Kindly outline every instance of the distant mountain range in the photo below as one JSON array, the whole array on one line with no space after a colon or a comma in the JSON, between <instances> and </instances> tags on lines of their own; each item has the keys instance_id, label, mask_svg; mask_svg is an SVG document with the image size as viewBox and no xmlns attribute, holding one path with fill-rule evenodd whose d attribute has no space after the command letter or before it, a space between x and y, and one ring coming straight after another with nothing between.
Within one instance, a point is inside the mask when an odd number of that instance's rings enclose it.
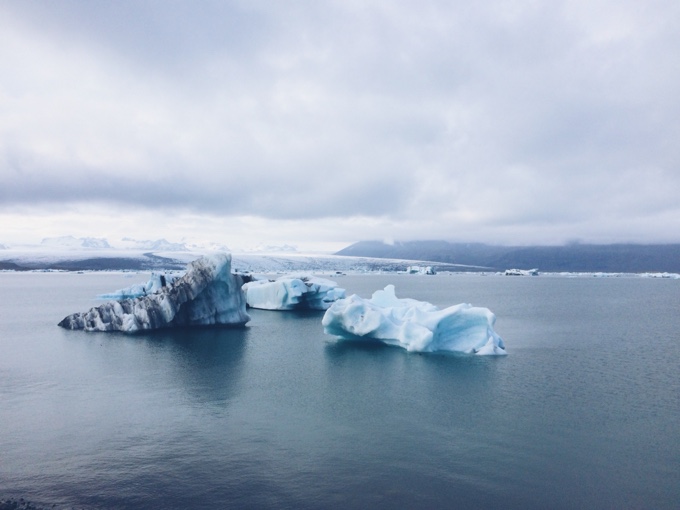
<instances>
[{"instance_id":1,"label":"distant mountain range","mask_svg":"<svg viewBox=\"0 0 680 510\"><path fill-rule=\"evenodd\" d=\"M55 249L94 249L103 250L114 249L105 238L82 237L78 238L70 235L43 239L40 244L43 247ZM157 251L187 251L188 249L184 243L176 243L170 242L164 239L152 240L138 240L125 237L122 240L123 244L122 249L148 250Z\"/></svg>"},{"instance_id":2,"label":"distant mountain range","mask_svg":"<svg viewBox=\"0 0 680 510\"><path fill-rule=\"evenodd\" d=\"M102 238L94 238L90 237L76 238L72 236L60 236L62 237L46 238L41 241L41 246L53 248L63 248L78 249L82 248L101 249L110 249L111 247L106 239Z\"/></svg>"},{"instance_id":3,"label":"distant mountain range","mask_svg":"<svg viewBox=\"0 0 680 510\"><path fill-rule=\"evenodd\" d=\"M570 244L562 246L501 246L476 243L453 243L445 241L413 241L388 244L378 241L360 241L340 251L336 255L414 260L475 266L468 269L478 271L482 268L498 271L513 268L527 269L536 268L542 271L557 272L680 272L680 244L662 244L654 245L632 244L610 244L606 245L584 244Z\"/></svg>"},{"instance_id":4,"label":"distant mountain range","mask_svg":"<svg viewBox=\"0 0 680 510\"><path fill-rule=\"evenodd\" d=\"M591 244L570 244L563 246L502 246L477 243L454 243L436 240L387 243L376 241L358 242L332 255L307 255L295 253L294 248L286 245L277 250L269 246L265 248L268 253L251 251L235 254L233 268L241 271L264 272L315 270L322 271L403 271L410 265L419 261L440 271L504 271L508 269L526 270L535 268L542 272L680 273L680 244L660 244L656 245L626 244L597 245ZM180 270L204 252L214 251L216 244L208 248L169 242L164 239L153 241L141 241L127 238L123 240L124 246L112 247L105 238L79 238L65 236L58 238L47 238L38 246L10 247L0 244L0 270L39 270L43 269L74 270Z\"/></svg>"}]
</instances>

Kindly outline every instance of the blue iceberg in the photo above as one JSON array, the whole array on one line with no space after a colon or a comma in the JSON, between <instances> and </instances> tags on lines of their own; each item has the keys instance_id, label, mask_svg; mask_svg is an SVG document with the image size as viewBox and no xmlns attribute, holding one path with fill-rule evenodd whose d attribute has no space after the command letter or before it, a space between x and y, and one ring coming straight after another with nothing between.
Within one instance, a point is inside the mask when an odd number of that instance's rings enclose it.
<instances>
[{"instance_id":1,"label":"blue iceberg","mask_svg":"<svg viewBox=\"0 0 680 510\"><path fill-rule=\"evenodd\" d=\"M185 275L168 285L162 286L154 292L141 297L111 301L86 312L72 314L64 318L58 325L66 329L92 331L113 331L134 332L173 327L232 325L244 325L251 319L246 312L245 298L241 289L244 280L242 276L231 273L231 254L221 253L200 258L190 264Z\"/></svg>"},{"instance_id":2,"label":"blue iceberg","mask_svg":"<svg viewBox=\"0 0 680 510\"><path fill-rule=\"evenodd\" d=\"M254 280L243 285L243 289L246 297L247 305L253 308L269 310L288 310L301 309L326 310L337 300L345 297L345 290L338 287L337 283L326 279L308 275L300 275L296 276L285 276L272 280Z\"/></svg>"},{"instance_id":3,"label":"blue iceberg","mask_svg":"<svg viewBox=\"0 0 680 510\"><path fill-rule=\"evenodd\" d=\"M322 321L325 333L349 340L373 340L404 348L409 351L422 352L444 351L482 355L506 355L505 345L501 337L494 330L495 316L488 308L476 307L466 303L456 305L441 310L430 303L409 299L396 298L394 285L388 285L382 290L376 291L370 299L364 299L355 294L347 298L336 301L326 312Z\"/></svg>"}]
</instances>

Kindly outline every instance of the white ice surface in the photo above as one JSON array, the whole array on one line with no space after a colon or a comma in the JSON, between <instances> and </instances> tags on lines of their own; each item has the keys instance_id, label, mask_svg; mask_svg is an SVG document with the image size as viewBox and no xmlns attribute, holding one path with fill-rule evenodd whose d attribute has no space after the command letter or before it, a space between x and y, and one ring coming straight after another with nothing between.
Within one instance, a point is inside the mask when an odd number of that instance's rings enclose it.
<instances>
[{"instance_id":1,"label":"white ice surface","mask_svg":"<svg viewBox=\"0 0 680 510\"><path fill-rule=\"evenodd\" d=\"M283 276L273 280L255 280L242 285L248 307L271 310L311 309L318 310L325 310L338 299L345 297L345 290L338 287L336 282L311 275L300 275L296 276Z\"/></svg>"},{"instance_id":2,"label":"white ice surface","mask_svg":"<svg viewBox=\"0 0 680 510\"><path fill-rule=\"evenodd\" d=\"M504 275L509 276L538 276L539 273L537 267L532 269L525 270L519 269L509 269L505 270Z\"/></svg>"},{"instance_id":3,"label":"white ice surface","mask_svg":"<svg viewBox=\"0 0 680 510\"><path fill-rule=\"evenodd\" d=\"M326 312L322 321L324 331L328 334L351 340L372 339L391 345L402 347L410 351L425 352L446 351L484 355L506 355L504 342L494 330L495 316L490 310L464 303L440 310L430 303L409 299L396 298L394 285L387 285L384 290L375 291L371 299L364 299L355 294L347 298L336 301Z\"/></svg>"},{"instance_id":4,"label":"white ice surface","mask_svg":"<svg viewBox=\"0 0 680 510\"><path fill-rule=\"evenodd\" d=\"M428 275L432 275L436 274L435 270L430 266L411 265L407 267L406 272L409 274Z\"/></svg>"}]
</instances>

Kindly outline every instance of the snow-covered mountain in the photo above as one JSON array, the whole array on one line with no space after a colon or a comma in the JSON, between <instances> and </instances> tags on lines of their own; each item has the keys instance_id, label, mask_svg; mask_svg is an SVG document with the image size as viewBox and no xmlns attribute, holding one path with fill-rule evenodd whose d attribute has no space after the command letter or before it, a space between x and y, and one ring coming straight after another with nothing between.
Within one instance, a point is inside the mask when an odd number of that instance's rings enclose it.
<instances>
[{"instance_id":1,"label":"snow-covered mountain","mask_svg":"<svg viewBox=\"0 0 680 510\"><path fill-rule=\"evenodd\" d=\"M188 247L183 243L170 242L165 239L151 240L138 240L126 237L122 239L125 248L130 249L157 251L188 251Z\"/></svg>"},{"instance_id":2,"label":"snow-covered mountain","mask_svg":"<svg viewBox=\"0 0 680 510\"><path fill-rule=\"evenodd\" d=\"M62 237L45 238L41 241L40 246L47 247L65 249L79 249L83 248L88 249L110 249L112 248L105 238L98 238L88 237L76 238L73 236L60 236Z\"/></svg>"},{"instance_id":3,"label":"snow-covered mountain","mask_svg":"<svg viewBox=\"0 0 680 510\"><path fill-rule=\"evenodd\" d=\"M293 245L286 244L280 245L270 245L260 244L248 250L248 252L259 253L297 253L297 247Z\"/></svg>"}]
</instances>

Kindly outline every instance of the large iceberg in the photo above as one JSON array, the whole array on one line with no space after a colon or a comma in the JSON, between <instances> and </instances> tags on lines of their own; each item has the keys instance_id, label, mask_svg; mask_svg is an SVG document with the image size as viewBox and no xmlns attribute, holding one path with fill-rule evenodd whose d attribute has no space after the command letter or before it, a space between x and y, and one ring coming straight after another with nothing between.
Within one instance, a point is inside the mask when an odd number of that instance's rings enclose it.
<instances>
[{"instance_id":1,"label":"large iceberg","mask_svg":"<svg viewBox=\"0 0 680 510\"><path fill-rule=\"evenodd\" d=\"M351 340L373 339L391 345L402 347L410 351L425 352L448 351L481 355L506 355L505 344L499 335L494 331L495 315L487 308L477 307L464 303L449 307L441 310L429 303L410 299L400 299L396 297L394 285L387 285L384 290L375 291L371 299L364 299L356 295L336 301L326 312L322 321L325 333Z\"/></svg>"},{"instance_id":2,"label":"large iceberg","mask_svg":"<svg viewBox=\"0 0 680 510\"><path fill-rule=\"evenodd\" d=\"M248 307L270 310L286 310L301 309L326 310L337 300L345 297L345 289L339 288L335 282L322 278L306 275L285 276L272 280L254 280L244 284L243 287Z\"/></svg>"},{"instance_id":3,"label":"large iceberg","mask_svg":"<svg viewBox=\"0 0 680 510\"><path fill-rule=\"evenodd\" d=\"M191 263L185 275L168 285L163 286L155 292L141 297L108 302L86 312L69 315L60 322L59 326L69 329L92 331L118 331L131 332L174 327L224 325L243 325L251 319L246 312L245 298L241 290L244 280L243 276L231 274L231 254L221 253L203 257Z\"/></svg>"}]
</instances>

